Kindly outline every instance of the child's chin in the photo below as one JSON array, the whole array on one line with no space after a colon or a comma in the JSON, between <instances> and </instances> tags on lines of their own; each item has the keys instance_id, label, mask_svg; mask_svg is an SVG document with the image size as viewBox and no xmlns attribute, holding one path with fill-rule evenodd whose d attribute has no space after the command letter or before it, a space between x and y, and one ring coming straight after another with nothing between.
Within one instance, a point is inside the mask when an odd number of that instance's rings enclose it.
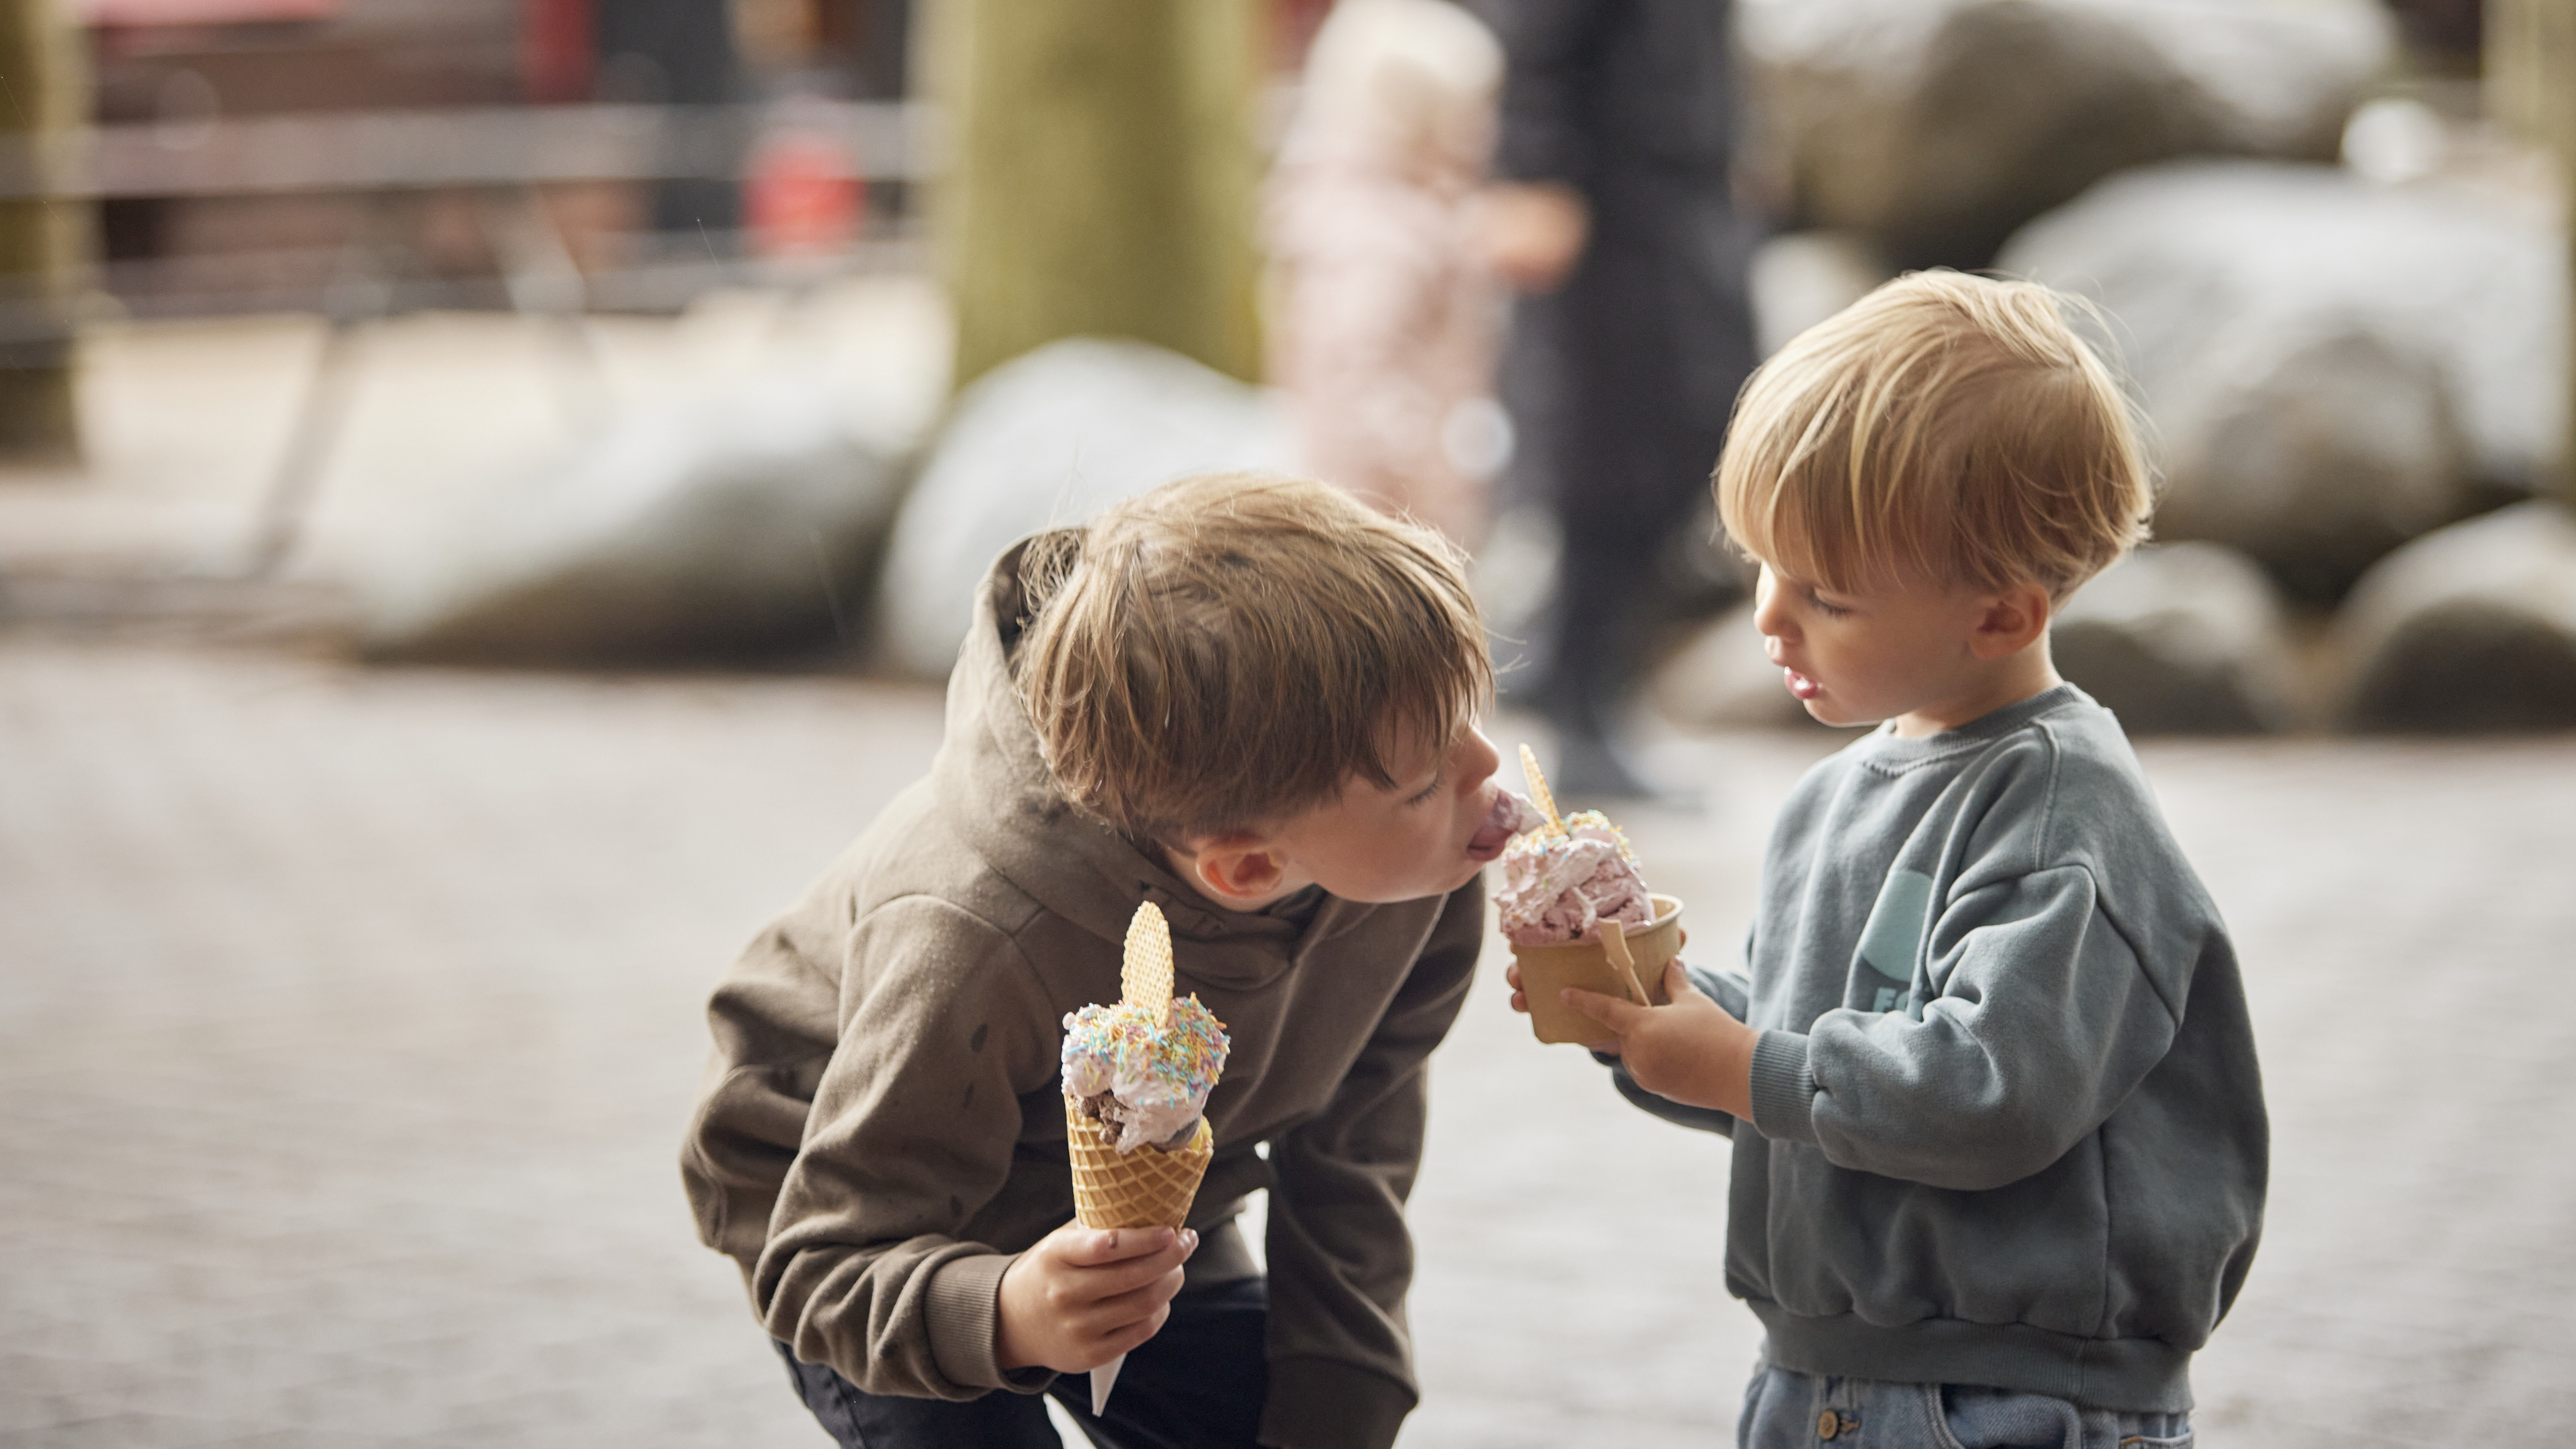
<instances>
[{"instance_id":1,"label":"child's chin","mask_svg":"<svg viewBox=\"0 0 2576 1449\"><path fill-rule=\"evenodd\" d=\"M1812 719L1826 726L1836 728L1847 728L1876 721L1854 718L1826 698L1801 701L1803 707Z\"/></svg>"}]
</instances>

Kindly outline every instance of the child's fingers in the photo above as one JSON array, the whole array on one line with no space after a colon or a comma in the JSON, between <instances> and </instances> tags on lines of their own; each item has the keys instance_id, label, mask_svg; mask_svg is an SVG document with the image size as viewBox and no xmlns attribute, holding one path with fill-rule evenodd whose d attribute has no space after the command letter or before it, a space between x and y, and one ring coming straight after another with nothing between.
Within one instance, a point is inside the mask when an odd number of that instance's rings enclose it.
<instances>
[{"instance_id":1,"label":"child's fingers","mask_svg":"<svg viewBox=\"0 0 2576 1449\"><path fill-rule=\"evenodd\" d=\"M1568 987L1561 990L1560 995L1566 1005L1599 1022L1614 1034L1623 1037L1645 1020L1647 1009L1610 996L1577 988Z\"/></svg>"},{"instance_id":2,"label":"child's fingers","mask_svg":"<svg viewBox=\"0 0 2576 1449\"><path fill-rule=\"evenodd\" d=\"M1120 1352L1151 1336L1168 1314L1168 1305L1185 1284L1185 1274L1177 1268L1122 1293L1090 1302L1068 1314L1071 1324L1082 1339L1099 1347L1105 1355Z\"/></svg>"},{"instance_id":3,"label":"child's fingers","mask_svg":"<svg viewBox=\"0 0 2576 1449\"><path fill-rule=\"evenodd\" d=\"M1185 1285L1185 1275L1177 1266L1114 1295L1104 1296L1092 1305L1087 1315L1104 1332L1152 1317L1167 1304Z\"/></svg>"},{"instance_id":4,"label":"child's fingers","mask_svg":"<svg viewBox=\"0 0 2576 1449\"><path fill-rule=\"evenodd\" d=\"M1148 1315L1136 1321L1105 1332L1100 1339L1101 1363L1133 1350L1155 1336L1167 1321L1170 1310L1168 1300L1156 1305Z\"/></svg>"},{"instance_id":5,"label":"child's fingers","mask_svg":"<svg viewBox=\"0 0 2576 1449\"><path fill-rule=\"evenodd\" d=\"M1678 1001L1687 996L1697 996L1702 994L1690 979L1682 961L1677 957L1666 964L1663 975L1663 985L1668 1001Z\"/></svg>"},{"instance_id":6,"label":"child's fingers","mask_svg":"<svg viewBox=\"0 0 2576 1449\"><path fill-rule=\"evenodd\" d=\"M1160 1251L1077 1269L1078 1277L1071 1290L1076 1298L1097 1304L1112 1301L1170 1277L1177 1283L1177 1274L1196 1245L1196 1234L1184 1231ZM1141 1238L1151 1235L1145 1230L1126 1229L1119 1231Z\"/></svg>"},{"instance_id":7,"label":"child's fingers","mask_svg":"<svg viewBox=\"0 0 2576 1449\"><path fill-rule=\"evenodd\" d=\"M1076 1223L1060 1231L1062 1239L1056 1250L1061 1259L1074 1267L1099 1267L1139 1259L1171 1249L1184 1235L1194 1248L1197 1235L1165 1227L1083 1230Z\"/></svg>"}]
</instances>

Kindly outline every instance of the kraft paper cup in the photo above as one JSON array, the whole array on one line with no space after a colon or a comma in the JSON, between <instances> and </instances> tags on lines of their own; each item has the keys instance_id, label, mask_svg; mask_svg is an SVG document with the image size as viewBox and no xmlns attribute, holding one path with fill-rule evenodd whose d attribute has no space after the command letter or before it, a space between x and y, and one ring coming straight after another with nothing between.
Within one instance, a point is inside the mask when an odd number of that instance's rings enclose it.
<instances>
[{"instance_id":1,"label":"kraft paper cup","mask_svg":"<svg viewBox=\"0 0 2576 1449\"><path fill-rule=\"evenodd\" d=\"M1544 1044L1588 1044L1610 1039L1600 1023L1563 1003L1558 992L1570 986L1626 1000L1635 999L1625 976L1614 962L1604 942L1580 941L1555 945L1510 947L1518 962L1534 1034ZM1664 1004L1668 998L1661 985L1666 965L1680 953L1680 900L1654 893L1655 919L1623 937L1640 983L1652 1004Z\"/></svg>"}]
</instances>

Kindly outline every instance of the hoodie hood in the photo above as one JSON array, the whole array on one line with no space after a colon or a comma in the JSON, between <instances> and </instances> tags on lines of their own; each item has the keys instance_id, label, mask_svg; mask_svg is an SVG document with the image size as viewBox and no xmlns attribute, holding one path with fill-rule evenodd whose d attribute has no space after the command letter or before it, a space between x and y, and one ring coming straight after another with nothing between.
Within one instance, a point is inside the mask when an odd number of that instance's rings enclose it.
<instances>
[{"instance_id":1,"label":"hoodie hood","mask_svg":"<svg viewBox=\"0 0 2576 1449\"><path fill-rule=\"evenodd\" d=\"M996 561L979 590L972 628L949 683L945 734L931 773L940 806L968 848L1042 907L1107 942L1122 944L1137 903L1150 899L1163 911L1175 936L1196 944L1180 961L1179 979L1235 989L1258 989L1287 972L1322 942L1351 929L1373 909L1324 894L1312 915L1299 911L1237 912L1214 905L1104 822L1081 812L1057 790L1010 672L1010 658L1035 607L1022 585L1022 565L1033 539L1016 544Z\"/></svg>"}]
</instances>

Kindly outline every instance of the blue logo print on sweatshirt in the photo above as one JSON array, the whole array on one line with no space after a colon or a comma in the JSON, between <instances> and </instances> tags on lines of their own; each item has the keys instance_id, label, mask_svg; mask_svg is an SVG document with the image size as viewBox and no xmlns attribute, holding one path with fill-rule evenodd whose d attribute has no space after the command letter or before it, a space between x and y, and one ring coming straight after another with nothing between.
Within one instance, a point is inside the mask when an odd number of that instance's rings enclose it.
<instances>
[{"instance_id":1,"label":"blue logo print on sweatshirt","mask_svg":"<svg viewBox=\"0 0 2576 1449\"><path fill-rule=\"evenodd\" d=\"M1866 1007L1855 1002L1855 1008L1884 1013L1902 1008L1914 1020L1922 1019L1923 994L1915 988L1916 963L1928 931L1934 892L1933 879L1919 872L1897 868L1889 873L1873 906L1858 947L1859 958L1887 983L1876 986Z\"/></svg>"}]
</instances>

